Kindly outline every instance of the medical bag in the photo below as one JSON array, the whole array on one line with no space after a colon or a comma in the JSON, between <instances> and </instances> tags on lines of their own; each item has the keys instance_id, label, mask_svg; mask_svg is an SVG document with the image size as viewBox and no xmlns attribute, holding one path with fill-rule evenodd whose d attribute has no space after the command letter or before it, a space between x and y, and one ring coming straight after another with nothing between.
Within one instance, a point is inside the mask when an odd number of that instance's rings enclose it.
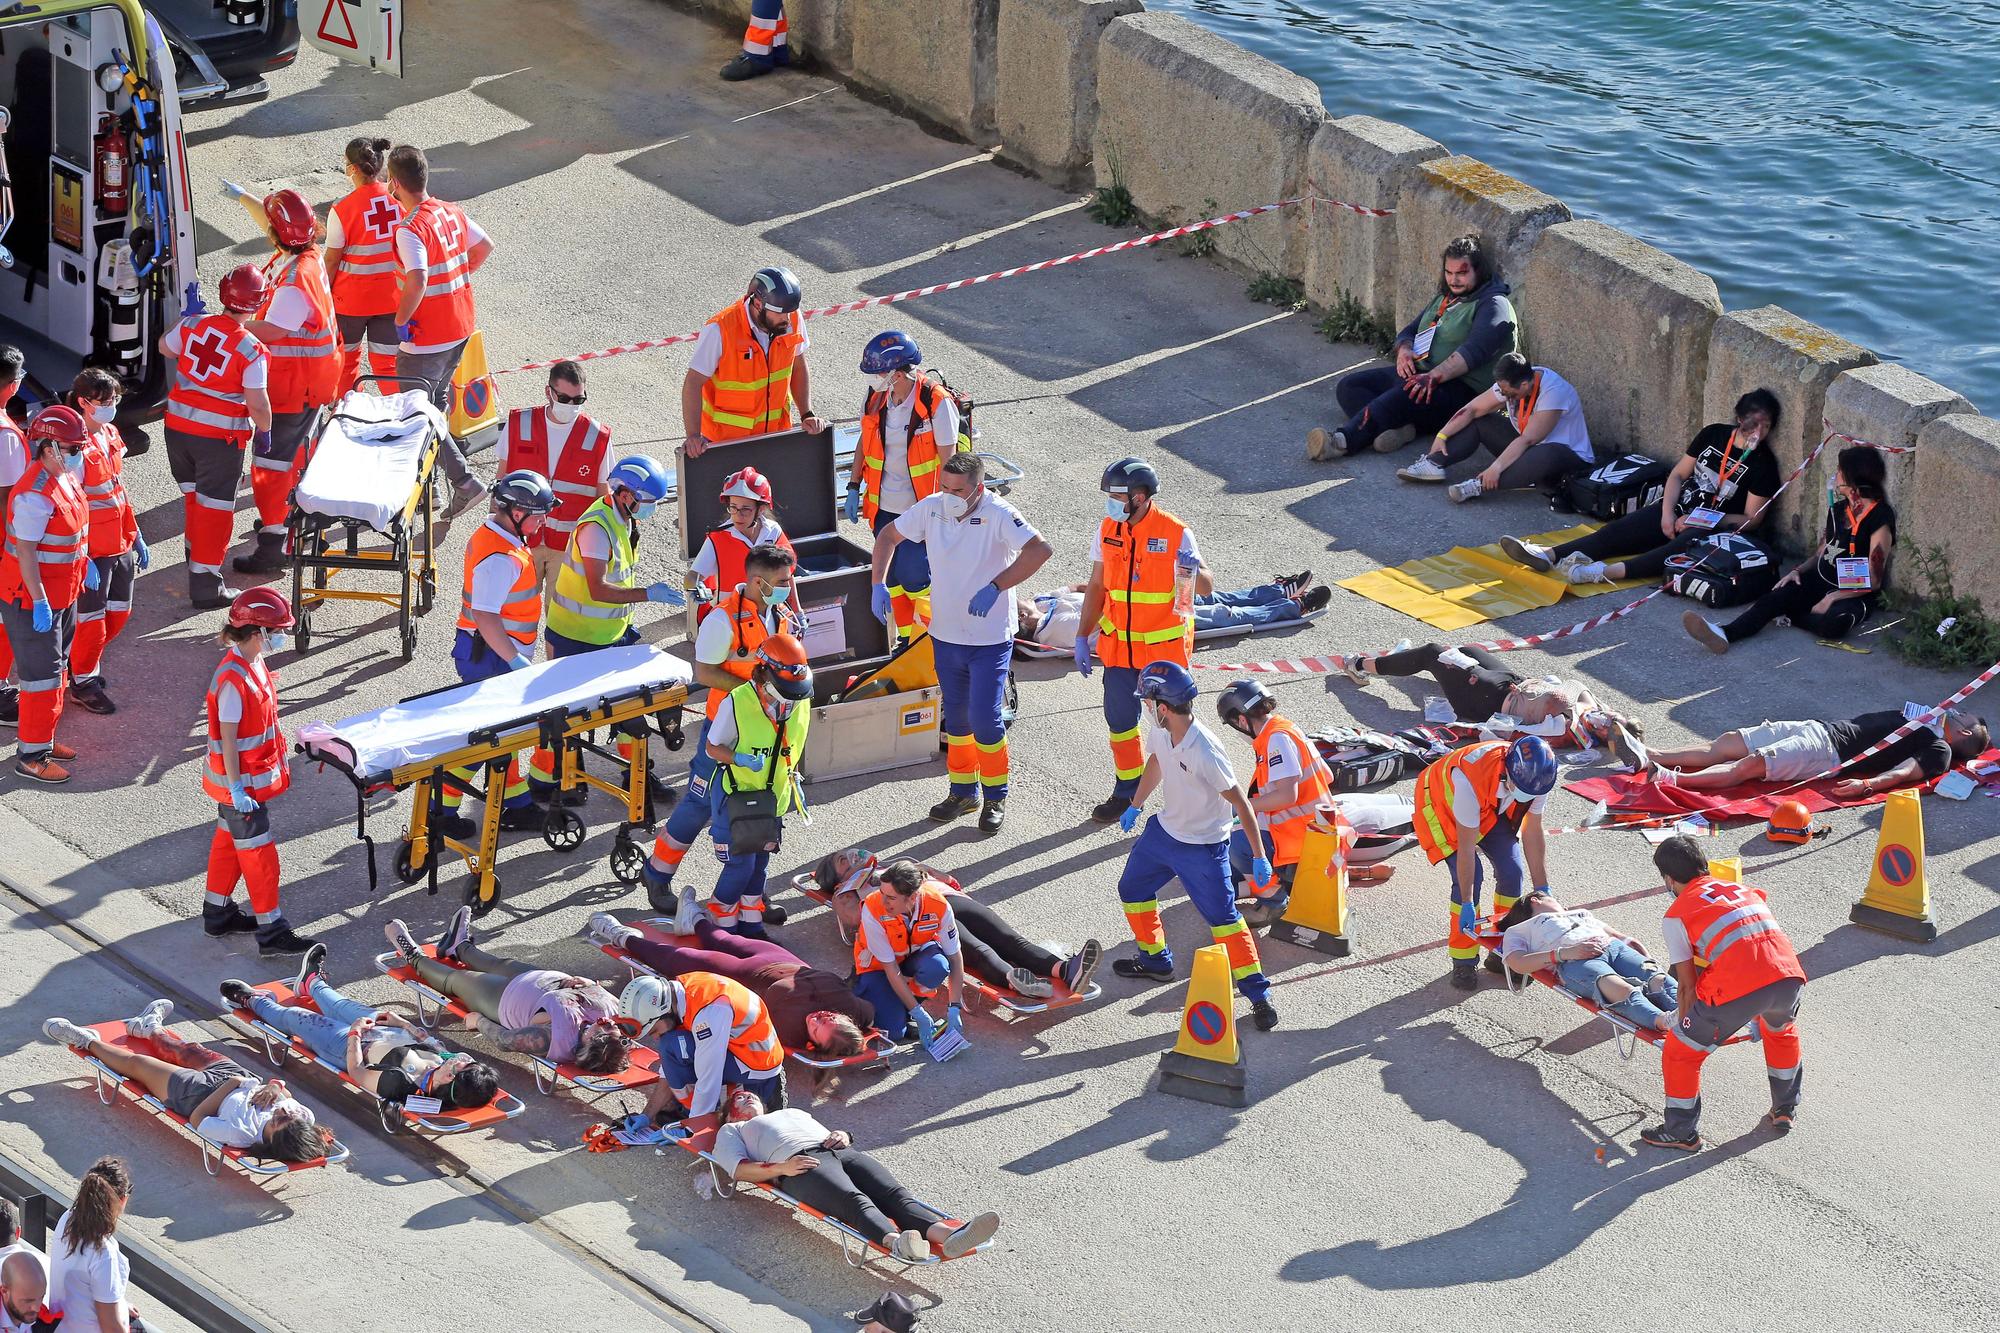
<instances>
[{"instance_id":1,"label":"medical bag","mask_svg":"<svg viewBox=\"0 0 2000 1333\"><path fill-rule=\"evenodd\" d=\"M1670 465L1641 454L1625 454L1596 466L1586 473L1571 473L1567 480L1567 498L1573 511L1605 520L1615 519L1656 502L1663 496L1665 481L1671 470Z\"/></svg>"},{"instance_id":2,"label":"medical bag","mask_svg":"<svg viewBox=\"0 0 2000 1333\"><path fill-rule=\"evenodd\" d=\"M1666 591L1709 607L1729 607L1755 600L1774 588L1780 570L1771 553L1752 538L1735 531L1707 533L1684 551L1667 557Z\"/></svg>"},{"instance_id":3,"label":"medical bag","mask_svg":"<svg viewBox=\"0 0 2000 1333\"><path fill-rule=\"evenodd\" d=\"M1310 738L1332 774L1331 787L1336 792L1360 791L1384 785L1416 772L1461 743L1458 729L1426 725L1408 728L1394 734L1353 727L1329 727L1313 733Z\"/></svg>"}]
</instances>

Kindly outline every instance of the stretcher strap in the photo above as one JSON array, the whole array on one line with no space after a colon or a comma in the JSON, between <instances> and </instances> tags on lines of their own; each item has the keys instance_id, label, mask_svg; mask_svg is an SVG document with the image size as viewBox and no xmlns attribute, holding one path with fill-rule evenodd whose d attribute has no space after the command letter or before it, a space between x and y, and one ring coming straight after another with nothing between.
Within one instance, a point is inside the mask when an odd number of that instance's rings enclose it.
<instances>
[{"instance_id":1,"label":"stretcher strap","mask_svg":"<svg viewBox=\"0 0 2000 1333\"><path fill-rule=\"evenodd\" d=\"M366 831L367 808L365 789L358 785L355 789L357 805L357 819L356 836L366 849L368 877L368 890L371 898L377 890L379 879L377 866L375 841Z\"/></svg>"}]
</instances>

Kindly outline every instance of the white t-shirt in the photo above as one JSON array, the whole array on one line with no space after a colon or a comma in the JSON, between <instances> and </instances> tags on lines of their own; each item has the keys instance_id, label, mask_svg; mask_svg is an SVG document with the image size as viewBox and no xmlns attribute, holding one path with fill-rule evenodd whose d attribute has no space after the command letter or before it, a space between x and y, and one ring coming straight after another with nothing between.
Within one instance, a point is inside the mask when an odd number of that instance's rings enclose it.
<instances>
[{"instance_id":1,"label":"white t-shirt","mask_svg":"<svg viewBox=\"0 0 2000 1333\"><path fill-rule=\"evenodd\" d=\"M52 1240L51 1275L45 1305L62 1312L61 1333L123 1333L102 1328L93 1302L114 1303L127 1299L129 1264L121 1252L115 1236L73 1254L68 1251L68 1241L59 1234Z\"/></svg>"},{"instance_id":2,"label":"white t-shirt","mask_svg":"<svg viewBox=\"0 0 2000 1333\"><path fill-rule=\"evenodd\" d=\"M609 563L611 555L611 538L600 523L593 522L579 524L572 536L579 557Z\"/></svg>"},{"instance_id":3,"label":"white t-shirt","mask_svg":"<svg viewBox=\"0 0 2000 1333\"><path fill-rule=\"evenodd\" d=\"M882 509L895 514L905 513L918 501L908 466L908 445L911 419L918 391L914 388L901 403L891 401L884 414L883 449L884 453L880 503ZM954 397L940 386L933 386L933 439L941 459L954 449L959 427L959 418Z\"/></svg>"},{"instance_id":4,"label":"white t-shirt","mask_svg":"<svg viewBox=\"0 0 2000 1333\"><path fill-rule=\"evenodd\" d=\"M268 387L268 366L269 358L262 344L253 339L254 353L244 369L242 383L245 389L260 389ZM163 341L164 350L170 355L178 358L183 350L188 323L183 322L168 332Z\"/></svg>"},{"instance_id":5,"label":"white t-shirt","mask_svg":"<svg viewBox=\"0 0 2000 1333\"><path fill-rule=\"evenodd\" d=\"M1034 641L1041 646L1065 650L1074 648L1080 622L1084 593L1065 590L1035 595L1033 602L1038 618L1032 634Z\"/></svg>"},{"instance_id":6,"label":"white t-shirt","mask_svg":"<svg viewBox=\"0 0 2000 1333\"><path fill-rule=\"evenodd\" d=\"M278 289L273 297L267 313L261 317L262 321L273 324L295 333L304 327L312 319L313 311L310 303L303 290L289 284Z\"/></svg>"},{"instance_id":7,"label":"white t-shirt","mask_svg":"<svg viewBox=\"0 0 2000 1333\"><path fill-rule=\"evenodd\" d=\"M1580 397L1573 386L1556 372L1545 367L1535 366L1541 378L1539 391L1534 406L1535 412L1556 411L1562 414L1543 442L1564 445L1585 462L1595 461ZM1507 411L1506 404L1502 399L1502 411ZM1497 388L1490 392L1498 396Z\"/></svg>"},{"instance_id":8,"label":"white t-shirt","mask_svg":"<svg viewBox=\"0 0 2000 1333\"><path fill-rule=\"evenodd\" d=\"M931 634L940 642L967 647L998 645L1011 641L1015 620L1011 597L1003 592L983 615L972 615L969 601L1009 566L1027 544L1040 536L1007 500L984 490L978 504L962 520L945 518L943 492L919 500L894 522L903 539L925 542L931 569Z\"/></svg>"},{"instance_id":9,"label":"white t-shirt","mask_svg":"<svg viewBox=\"0 0 2000 1333\"><path fill-rule=\"evenodd\" d=\"M519 570L519 562L507 554L497 552L483 559L474 569L468 602L472 609L497 614L510 600ZM513 548L522 549L522 542L493 519L488 519L484 526L502 536Z\"/></svg>"},{"instance_id":10,"label":"white t-shirt","mask_svg":"<svg viewBox=\"0 0 2000 1333\"><path fill-rule=\"evenodd\" d=\"M6 518L7 537L11 540L27 543L38 542L45 536L48 524L53 516L53 502L44 494L34 491L28 491L10 498Z\"/></svg>"},{"instance_id":11,"label":"white t-shirt","mask_svg":"<svg viewBox=\"0 0 2000 1333\"><path fill-rule=\"evenodd\" d=\"M1466 773L1461 768L1452 773L1452 810L1454 819L1458 824L1477 828L1481 822L1481 802ZM1547 803L1548 793L1528 801L1528 813L1540 814ZM1508 788L1503 780L1500 797L1503 803L1507 800Z\"/></svg>"},{"instance_id":12,"label":"white t-shirt","mask_svg":"<svg viewBox=\"0 0 2000 1333\"><path fill-rule=\"evenodd\" d=\"M0 1266L4 1266L8 1259L18 1254L27 1256L40 1271L43 1288L45 1292L50 1274L47 1257L38 1248L19 1240L0 1248ZM33 1314L26 1321L18 1321L11 1316L4 1305L0 1305L0 1333L31 1333L35 1326Z\"/></svg>"},{"instance_id":13,"label":"white t-shirt","mask_svg":"<svg viewBox=\"0 0 2000 1333\"><path fill-rule=\"evenodd\" d=\"M1158 760L1161 772L1159 790L1164 804L1158 816L1164 831L1181 843L1204 846L1224 842L1229 837L1234 811L1222 793L1236 786L1236 778L1220 740L1199 721L1194 721L1178 746L1163 727L1150 727L1145 741L1148 757Z\"/></svg>"},{"instance_id":14,"label":"white t-shirt","mask_svg":"<svg viewBox=\"0 0 2000 1333\"><path fill-rule=\"evenodd\" d=\"M702 620L697 630L694 646L694 661L713 666L719 666L729 658L733 642L733 626L729 615L720 611L713 611ZM780 627L779 612L767 607L763 612L761 618L767 633L776 633Z\"/></svg>"},{"instance_id":15,"label":"white t-shirt","mask_svg":"<svg viewBox=\"0 0 2000 1333\"><path fill-rule=\"evenodd\" d=\"M260 1144L265 1130L281 1108L296 1116L307 1114L300 1103L285 1097L269 1109L252 1106L250 1100L260 1085L253 1082L241 1085L223 1099L215 1114L202 1120L196 1128L201 1136L215 1142L238 1148L249 1148Z\"/></svg>"},{"instance_id":16,"label":"white t-shirt","mask_svg":"<svg viewBox=\"0 0 2000 1333\"><path fill-rule=\"evenodd\" d=\"M699 331L690 362L690 369L704 378L713 377L719 364L722 348L722 334L718 323L710 321ZM772 338L752 318L749 322L753 336L761 348L768 352ZM799 323L800 340L794 356L803 354L810 345L805 321Z\"/></svg>"},{"instance_id":17,"label":"white t-shirt","mask_svg":"<svg viewBox=\"0 0 2000 1333\"><path fill-rule=\"evenodd\" d=\"M690 570L700 580L713 580L719 576L719 558L715 549L716 535L711 533L704 541L694 560L690 564ZM753 539L749 543L750 547L769 544L775 546L784 535L781 526L766 514L761 517ZM717 589L718 594L732 589Z\"/></svg>"},{"instance_id":18,"label":"white t-shirt","mask_svg":"<svg viewBox=\"0 0 2000 1333\"><path fill-rule=\"evenodd\" d=\"M399 267L404 272L421 272L428 268L428 258L424 242L412 228L399 226L395 233L395 250ZM464 218L464 247L468 251L488 239L487 234L468 216L461 214ZM459 344L456 340L433 344L418 344L405 341L400 344L400 351L413 354L424 354L444 351Z\"/></svg>"},{"instance_id":19,"label":"white t-shirt","mask_svg":"<svg viewBox=\"0 0 2000 1333\"><path fill-rule=\"evenodd\" d=\"M1502 942L1503 957L1520 953L1544 953L1592 940L1610 941L1612 937L1602 922L1586 909L1565 909L1559 911L1535 914L1526 921L1505 931Z\"/></svg>"},{"instance_id":20,"label":"white t-shirt","mask_svg":"<svg viewBox=\"0 0 2000 1333\"><path fill-rule=\"evenodd\" d=\"M217 709L219 722L240 723L243 716L243 695L233 676L224 681L217 689ZM250 671L252 679L262 682L269 682L269 670L261 656L251 664Z\"/></svg>"},{"instance_id":21,"label":"white t-shirt","mask_svg":"<svg viewBox=\"0 0 2000 1333\"><path fill-rule=\"evenodd\" d=\"M24 437L19 427L10 418L0 422L0 493L8 490L25 475L29 464Z\"/></svg>"},{"instance_id":22,"label":"white t-shirt","mask_svg":"<svg viewBox=\"0 0 2000 1333\"><path fill-rule=\"evenodd\" d=\"M804 1110L788 1107L746 1120L725 1125L718 1131L712 1153L731 1176L741 1163L775 1164L822 1146L832 1132ZM785 1181L774 1182L783 1189Z\"/></svg>"}]
</instances>

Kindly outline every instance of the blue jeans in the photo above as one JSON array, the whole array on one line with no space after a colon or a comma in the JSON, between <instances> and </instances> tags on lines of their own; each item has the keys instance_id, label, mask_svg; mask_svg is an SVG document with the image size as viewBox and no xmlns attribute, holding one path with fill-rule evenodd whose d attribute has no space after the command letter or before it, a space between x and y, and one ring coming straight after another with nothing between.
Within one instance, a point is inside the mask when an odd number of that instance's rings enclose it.
<instances>
[{"instance_id":1,"label":"blue jeans","mask_svg":"<svg viewBox=\"0 0 2000 1333\"><path fill-rule=\"evenodd\" d=\"M770 857L768 851L734 856L730 850L730 826L726 793L721 781L712 781L709 788L712 837L717 855L724 862L713 895L719 908L718 917L725 924L738 919L746 923L761 923L763 916L763 899Z\"/></svg>"},{"instance_id":2,"label":"blue jeans","mask_svg":"<svg viewBox=\"0 0 2000 1333\"><path fill-rule=\"evenodd\" d=\"M675 806L667 821L665 836L674 846L684 848L692 844L711 817L709 794L717 763L707 755L709 723L705 720L696 739L688 765L686 794Z\"/></svg>"},{"instance_id":3,"label":"blue jeans","mask_svg":"<svg viewBox=\"0 0 2000 1333\"><path fill-rule=\"evenodd\" d=\"M1287 597L1276 584L1264 584L1247 590L1222 592L1196 599L1194 613L1196 632L1256 626L1297 619L1304 613L1301 604Z\"/></svg>"},{"instance_id":4,"label":"blue jeans","mask_svg":"<svg viewBox=\"0 0 2000 1333\"><path fill-rule=\"evenodd\" d=\"M375 1008L345 997L335 987L315 976L309 988L309 996L319 1011L279 1003L263 992L254 992L251 1004L252 1012L271 1027L304 1041L317 1057L338 1067L345 1067L348 1032L358 1021L375 1013Z\"/></svg>"},{"instance_id":5,"label":"blue jeans","mask_svg":"<svg viewBox=\"0 0 2000 1333\"><path fill-rule=\"evenodd\" d=\"M1598 983L1606 976L1617 975L1641 987L1641 991L1614 1005L1605 1006L1643 1028L1654 1028L1664 1012L1672 1012L1677 1006L1677 985L1671 974L1649 969L1647 957L1626 940L1614 940L1604 954L1594 958L1556 962L1555 969L1566 989L1602 1004ZM1643 986L1655 975L1665 976L1665 987L1659 996L1650 998L1643 993Z\"/></svg>"},{"instance_id":6,"label":"blue jeans","mask_svg":"<svg viewBox=\"0 0 2000 1333\"><path fill-rule=\"evenodd\" d=\"M1013 647L1011 639L996 645L962 646L933 638L934 656L941 689L944 737L951 757L951 795L972 798L983 789L986 800L1000 801L1006 798L1009 778L1004 703Z\"/></svg>"},{"instance_id":7,"label":"blue jeans","mask_svg":"<svg viewBox=\"0 0 2000 1333\"><path fill-rule=\"evenodd\" d=\"M1253 940L1237 911L1229 874L1228 843L1187 844L1169 835L1156 816L1149 818L1130 852L1118 885L1118 894L1130 917L1139 916L1157 925L1159 892L1178 877L1192 902L1210 927L1213 939L1229 948L1236 989L1253 1003L1265 999L1270 986L1258 963ZM1162 937L1158 955L1171 967L1172 956ZM1152 952L1145 937L1134 927L1143 952Z\"/></svg>"},{"instance_id":8,"label":"blue jeans","mask_svg":"<svg viewBox=\"0 0 2000 1333\"><path fill-rule=\"evenodd\" d=\"M874 1006L876 1026L893 1038L899 1038L908 1025L910 1011L896 995L883 972L878 970L859 974L853 983L854 993ZM924 944L903 960L901 970L915 992L934 992L944 985L950 973L950 960L936 944ZM933 1018L942 1019L942 1014L932 1014Z\"/></svg>"},{"instance_id":9,"label":"blue jeans","mask_svg":"<svg viewBox=\"0 0 2000 1333\"><path fill-rule=\"evenodd\" d=\"M654 1042L655 1048L660 1058L661 1078L677 1096L686 1091L693 1098L696 1081L694 1036L688 1029L676 1027ZM754 1093L768 1110L782 1109L786 1103L782 1067L768 1072L751 1072L732 1052L725 1056L722 1074L722 1084L742 1087ZM725 1109L718 1105L716 1111Z\"/></svg>"}]
</instances>

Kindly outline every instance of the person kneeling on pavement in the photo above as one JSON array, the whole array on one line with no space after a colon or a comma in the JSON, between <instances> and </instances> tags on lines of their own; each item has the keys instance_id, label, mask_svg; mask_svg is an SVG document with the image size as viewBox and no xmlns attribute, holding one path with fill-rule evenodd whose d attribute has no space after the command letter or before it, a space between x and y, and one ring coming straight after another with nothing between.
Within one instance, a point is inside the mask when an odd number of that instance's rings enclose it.
<instances>
[{"instance_id":1,"label":"person kneeling on pavement","mask_svg":"<svg viewBox=\"0 0 2000 1333\"><path fill-rule=\"evenodd\" d=\"M1231 874L1247 882L1258 916L1268 920L1284 907L1299 863L1307 828L1321 808L1332 801L1332 775L1316 747L1296 724L1276 712L1276 699L1257 681L1246 679L1231 682L1216 700L1222 725L1251 739L1258 764L1247 798L1269 845L1275 874L1267 883L1249 880L1257 853L1242 828L1233 829L1228 839Z\"/></svg>"},{"instance_id":2,"label":"person kneeling on pavement","mask_svg":"<svg viewBox=\"0 0 2000 1333\"><path fill-rule=\"evenodd\" d=\"M854 938L855 992L874 1006L878 1025L894 1039L901 1039L910 1026L926 1044L934 1035L937 1021L921 1005L922 998L943 991L947 1002L945 1029L962 1035L964 964L955 915L942 889L915 861L899 860L874 875L875 890L862 902L859 929Z\"/></svg>"},{"instance_id":3,"label":"person kneeling on pavement","mask_svg":"<svg viewBox=\"0 0 2000 1333\"><path fill-rule=\"evenodd\" d=\"M641 1040L653 1041L660 1058L660 1080L653 1086L642 1109L627 1117L623 1127L633 1131L681 1119L689 1124L691 1146L705 1151L714 1146L726 1084L748 1090L771 1108L785 1106L784 1050L768 1011L756 994L744 985L713 973L689 972L672 979L640 975L627 984L620 997L620 1011Z\"/></svg>"},{"instance_id":4,"label":"person kneeling on pavement","mask_svg":"<svg viewBox=\"0 0 2000 1333\"><path fill-rule=\"evenodd\" d=\"M1693 789L1727 788L1758 781L1795 782L1841 770L1849 775L1834 784L1833 795L1845 800L1914 786L1941 777L1955 765L1975 759L1989 747L1987 722L1959 707L1914 729L1911 734L1848 769L1842 766L1904 726L1908 719L1902 711L1882 710L1834 721L1804 720L1775 721L1728 732L1708 744L1682 749L1649 748L1621 727L1613 731L1613 750L1624 764L1664 785Z\"/></svg>"},{"instance_id":5,"label":"person kneeling on pavement","mask_svg":"<svg viewBox=\"0 0 2000 1333\"><path fill-rule=\"evenodd\" d=\"M1294 622L1324 609L1331 601L1330 588L1314 586L1311 570L1245 588L1197 595L1194 600L1194 627L1196 635L1233 629L1255 630L1267 625ZM1016 637L1047 648L1067 651L1073 649L1080 621L1085 585L1078 583L1034 596L1016 596Z\"/></svg>"},{"instance_id":6,"label":"person kneeling on pavement","mask_svg":"<svg viewBox=\"0 0 2000 1333\"><path fill-rule=\"evenodd\" d=\"M1456 412L1439 430L1429 451L1414 463L1398 470L1397 476L1410 482L1444 482L1447 468L1472 457L1482 448L1493 455L1493 462L1479 473L1446 488L1451 502L1463 503L1494 491L1535 488L1558 482L1563 476L1590 467L1595 462L1581 401L1575 387L1550 368L1532 365L1524 355L1510 351L1495 361L1495 384Z\"/></svg>"},{"instance_id":7,"label":"person kneeling on pavement","mask_svg":"<svg viewBox=\"0 0 2000 1333\"><path fill-rule=\"evenodd\" d=\"M1000 1224L997 1212L984 1211L961 1223L921 1203L880 1161L854 1148L850 1134L830 1130L801 1108L767 1110L755 1094L739 1089L729 1100L728 1123L717 1136L711 1153L734 1182L768 1184L871 1238L904 1262L926 1262L936 1253L945 1259L961 1258L992 1238Z\"/></svg>"},{"instance_id":8,"label":"person kneeling on pavement","mask_svg":"<svg viewBox=\"0 0 2000 1333\"><path fill-rule=\"evenodd\" d=\"M1566 909L1547 889L1534 889L1499 921L1503 931L1502 954L1505 967L1525 977L1552 966L1566 990L1593 1000L1641 1028L1664 1031L1672 1027L1672 1013L1678 1002L1677 983L1635 940L1611 929L1586 909Z\"/></svg>"}]
</instances>

